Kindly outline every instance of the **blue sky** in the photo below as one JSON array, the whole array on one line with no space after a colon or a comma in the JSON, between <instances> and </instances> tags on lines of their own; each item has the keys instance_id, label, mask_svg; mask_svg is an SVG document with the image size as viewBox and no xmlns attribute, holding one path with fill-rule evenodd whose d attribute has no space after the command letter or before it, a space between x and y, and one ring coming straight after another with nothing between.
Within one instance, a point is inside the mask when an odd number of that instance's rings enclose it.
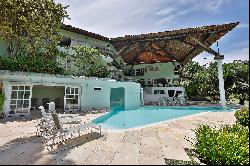
<instances>
[{"instance_id":1,"label":"blue sky","mask_svg":"<svg viewBox=\"0 0 250 166\"><path fill-rule=\"evenodd\" d=\"M70 20L65 20L64 23L108 37L118 37L126 35L147 33L164 31L185 28L219 24L234 22L240 22L240 26L235 29L220 39L219 44L221 54L225 55L224 63L232 62L234 59L249 60L249 8L249 0L164 0L57 0L55 1L61 3L64 5L71 5L67 10L70 18ZM213 60L213 56L207 53L203 53L193 59L203 64L209 63ZM216 45L211 46L217 50ZM208 58L205 61L204 57Z\"/></svg>"}]
</instances>

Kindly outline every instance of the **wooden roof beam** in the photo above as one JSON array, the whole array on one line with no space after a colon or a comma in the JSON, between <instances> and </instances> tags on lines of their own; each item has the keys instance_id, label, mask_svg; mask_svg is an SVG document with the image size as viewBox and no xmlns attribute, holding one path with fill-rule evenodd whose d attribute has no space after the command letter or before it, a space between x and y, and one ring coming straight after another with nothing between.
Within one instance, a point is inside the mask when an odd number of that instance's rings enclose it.
<instances>
[{"instance_id":1,"label":"wooden roof beam","mask_svg":"<svg viewBox=\"0 0 250 166\"><path fill-rule=\"evenodd\" d=\"M195 42L200 46L206 51L209 53L213 54L213 56L214 54L216 58L223 58L224 56L220 54L208 46L201 42L195 38L193 37L191 37L189 38Z\"/></svg>"},{"instance_id":2,"label":"wooden roof beam","mask_svg":"<svg viewBox=\"0 0 250 166\"><path fill-rule=\"evenodd\" d=\"M135 65L135 61L139 56L139 55L145 51L149 46L151 43L152 45L152 42L148 42L146 45L145 44L143 49L139 43L141 49L140 52L133 57L133 63L134 61L133 65Z\"/></svg>"},{"instance_id":3,"label":"wooden roof beam","mask_svg":"<svg viewBox=\"0 0 250 166\"><path fill-rule=\"evenodd\" d=\"M178 60L175 56L174 57L172 53L169 53L172 51L165 49L167 48L166 45L167 47L167 43L166 42L164 47L166 48L161 48L163 47L160 48L165 51L169 57L170 57L178 61L179 62L180 61L179 57ZM170 49L171 49L171 48L170 47Z\"/></svg>"},{"instance_id":4,"label":"wooden roof beam","mask_svg":"<svg viewBox=\"0 0 250 166\"><path fill-rule=\"evenodd\" d=\"M133 45L133 43L129 43L131 44L126 45L121 49L119 51L114 57L114 58L118 58L116 57L120 56L121 53Z\"/></svg>"},{"instance_id":5,"label":"wooden roof beam","mask_svg":"<svg viewBox=\"0 0 250 166\"><path fill-rule=\"evenodd\" d=\"M188 38L185 38L185 40L179 40L179 41L191 46L192 47L193 47L187 54L187 56L182 59L182 60L185 64L188 60L193 54L194 53L198 51L196 50L201 50L206 51L202 48L204 47L202 47L197 44L195 45L187 41L184 41ZM216 31L212 31L212 32L207 33L204 37L202 41L202 43L206 43L205 42L211 45L208 41L208 39L212 36L216 34Z\"/></svg>"}]
</instances>

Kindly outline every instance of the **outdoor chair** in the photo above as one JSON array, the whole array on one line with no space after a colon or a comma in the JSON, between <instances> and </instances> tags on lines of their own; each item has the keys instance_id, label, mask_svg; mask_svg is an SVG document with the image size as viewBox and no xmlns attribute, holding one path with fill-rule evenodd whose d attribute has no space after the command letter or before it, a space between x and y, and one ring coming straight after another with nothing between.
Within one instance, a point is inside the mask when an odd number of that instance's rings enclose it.
<instances>
[{"instance_id":1,"label":"outdoor chair","mask_svg":"<svg viewBox=\"0 0 250 166\"><path fill-rule=\"evenodd\" d=\"M181 105L183 106L186 105L186 100L184 96L180 96L179 98L180 104Z\"/></svg>"},{"instance_id":2,"label":"outdoor chair","mask_svg":"<svg viewBox=\"0 0 250 166\"><path fill-rule=\"evenodd\" d=\"M167 97L166 100L166 104L172 106L176 105L176 102L174 97Z\"/></svg>"},{"instance_id":3,"label":"outdoor chair","mask_svg":"<svg viewBox=\"0 0 250 166\"><path fill-rule=\"evenodd\" d=\"M160 100L158 105L162 105L162 103L165 107L167 105L167 101L166 97L162 97L158 100Z\"/></svg>"},{"instance_id":4,"label":"outdoor chair","mask_svg":"<svg viewBox=\"0 0 250 166\"><path fill-rule=\"evenodd\" d=\"M70 114L68 113L73 113L73 114L78 112L79 110L79 105L77 104L67 104L65 107L65 113Z\"/></svg>"},{"instance_id":5,"label":"outdoor chair","mask_svg":"<svg viewBox=\"0 0 250 166\"><path fill-rule=\"evenodd\" d=\"M40 106L39 109L40 109L42 114L42 118L39 120L38 121L38 125L36 127L36 135L40 136L44 136L54 125L53 118L52 120L51 112L46 112L43 106ZM81 119L78 114L73 114L75 115L69 114L58 114L59 118L61 119L61 123L64 124L69 124L70 126L74 125L79 124L81 123Z\"/></svg>"},{"instance_id":6,"label":"outdoor chair","mask_svg":"<svg viewBox=\"0 0 250 166\"><path fill-rule=\"evenodd\" d=\"M182 102L180 97L175 97L175 105L178 106L182 105Z\"/></svg>"},{"instance_id":7,"label":"outdoor chair","mask_svg":"<svg viewBox=\"0 0 250 166\"><path fill-rule=\"evenodd\" d=\"M51 114L46 112L43 106L39 106L41 107L37 107L40 109L42 114L42 118L39 120L38 118L38 125L36 127L36 135L40 136L44 136L44 134L48 131L54 126L53 123L52 119L51 118Z\"/></svg>"},{"instance_id":8,"label":"outdoor chair","mask_svg":"<svg viewBox=\"0 0 250 166\"><path fill-rule=\"evenodd\" d=\"M91 129L91 134L93 128L99 130L100 136L101 134L101 127L102 126L91 123L85 123L74 126L68 127L69 128L64 128L60 118L59 119L58 114L54 113L50 115L52 115L52 120L53 118L54 125L53 129L49 132L47 134L45 137L47 149L50 151L49 146L52 150L54 149L53 146L59 143L65 143L63 142L69 139L72 139L74 134L77 133L77 137L81 137L80 132L85 130L87 129ZM68 139L67 136L70 136Z\"/></svg>"}]
</instances>

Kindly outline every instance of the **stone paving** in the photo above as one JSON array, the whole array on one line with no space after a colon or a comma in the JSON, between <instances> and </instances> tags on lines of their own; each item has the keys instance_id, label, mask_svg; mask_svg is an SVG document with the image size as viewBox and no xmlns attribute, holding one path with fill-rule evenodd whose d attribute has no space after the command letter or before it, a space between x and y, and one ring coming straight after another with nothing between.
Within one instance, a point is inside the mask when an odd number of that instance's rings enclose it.
<instances>
[{"instance_id":1,"label":"stone paving","mask_svg":"<svg viewBox=\"0 0 250 166\"><path fill-rule=\"evenodd\" d=\"M53 154L49 153L41 142L41 138L34 136L36 120L24 122L14 122L0 123L1 130L0 139L0 164L76 164L115 165L119 164L134 165L150 164L155 165L164 165L165 161L164 158L190 161L190 159L183 148L192 148L191 143L187 139L191 140L195 138L194 132L191 129L195 129L198 124L207 124L217 126L224 124L231 124L235 123L233 112L207 112L164 123L134 130L114 132L108 131L104 131L102 137L95 139L95 135L89 135L88 138L89 142L83 144L77 147L63 150ZM95 118L89 115L83 118L89 119Z\"/></svg>"}]
</instances>

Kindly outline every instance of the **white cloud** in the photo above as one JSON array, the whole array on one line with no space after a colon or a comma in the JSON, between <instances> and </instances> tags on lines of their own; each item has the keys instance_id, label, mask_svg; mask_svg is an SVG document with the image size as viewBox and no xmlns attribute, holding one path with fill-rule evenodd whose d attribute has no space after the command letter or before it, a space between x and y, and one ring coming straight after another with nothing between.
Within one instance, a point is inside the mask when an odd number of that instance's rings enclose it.
<instances>
[{"instance_id":1,"label":"white cloud","mask_svg":"<svg viewBox=\"0 0 250 166\"><path fill-rule=\"evenodd\" d=\"M68 13L72 20L65 20L65 24L69 24L76 27L100 34L107 37L115 37L127 35L148 33L192 27L220 23L221 20L216 17L214 19L192 20L192 15L201 15L201 18L206 18L206 14L221 14L226 8L234 5L232 0L55 0L65 5L69 4ZM246 48L250 45L244 41L243 45L239 45L243 40L231 42L233 35L237 35L242 33L243 28L249 28L249 23L244 22L238 26L238 30L234 30L230 34L225 36L220 40L226 53L224 62L228 62L238 58L243 60L248 58L249 50ZM213 60L213 56L204 53L193 59L204 64ZM182 23L183 19L188 20L184 23ZM232 48L239 50L230 51ZM230 20L230 17L225 18ZM206 57L209 59L202 59Z\"/></svg>"},{"instance_id":2,"label":"white cloud","mask_svg":"<svg viewBox=\"0 0 250 166\"><path fill-rule=\"evenodd\" d=\"M234 61L235 60L249 60L249 47L244 47L240 49L239 49L224 53L224 58L223 63L230 63ZM203 53L194 58L193 61L199 62L202 65L209 64L209 63L214 61L214 56L208 53L204 52Z\"/></svg>"},{"instance_id":3,"label":"white cloud","mask_svg":"<svg viewBox=\"0 0 250 166\"><path fill-rule=\"evenodd\" d=\"M203 10L206 10L212 12L217 13L221 10L223 6L229 4L230 2L230 0L205 0L205 1L203 0L201 1L200 2L198 6L197 4L197 7Z\"/></svg>"},{"instance_id":4,"label":"white cloud","mask_svg":"<svg viewBox=\"0 0 250 166\"><path fill-rule=\"evenodd\" d=\"M245 47L240 49L239 49L228 52L224 54L225 56L224 63L234 62L232 61L237 60L249 60L249 47Z\"/></svg>"},{"instance_id":5,"label":"white cloud","mask_svg":"<svg viewBox=\"0 0 250 166\"><path fill-rule=\"evenodd\" d=\"M109 37L114 37L123 36L129 34L138 34L145 33L162 31L175 29L177 23L179 18L189 13L196 11L202 11L206 10L210 12L218 12L222 8L223 4L228 3L228 0L207 0L203 1L199 0L166 0L106 0L56 0L56 2L59 2L65 5L69 4L68 12L72 20L65 20L65 24L71 24L71 25ZM167 26L170 29L160 29Z\"/></svg>"},{"instance_id":6,"label":"white cloud","mask_svg":"<svg viewBox=\"0 0 250 166\"><path fill-rule=\"evenodd\" d=\"M164 9L163 9L159 11L156 12L155 15L164 16L171 14L177 11L175 10L177 9L171 8L166 8Z\"/></svg>"}]
</instances>

